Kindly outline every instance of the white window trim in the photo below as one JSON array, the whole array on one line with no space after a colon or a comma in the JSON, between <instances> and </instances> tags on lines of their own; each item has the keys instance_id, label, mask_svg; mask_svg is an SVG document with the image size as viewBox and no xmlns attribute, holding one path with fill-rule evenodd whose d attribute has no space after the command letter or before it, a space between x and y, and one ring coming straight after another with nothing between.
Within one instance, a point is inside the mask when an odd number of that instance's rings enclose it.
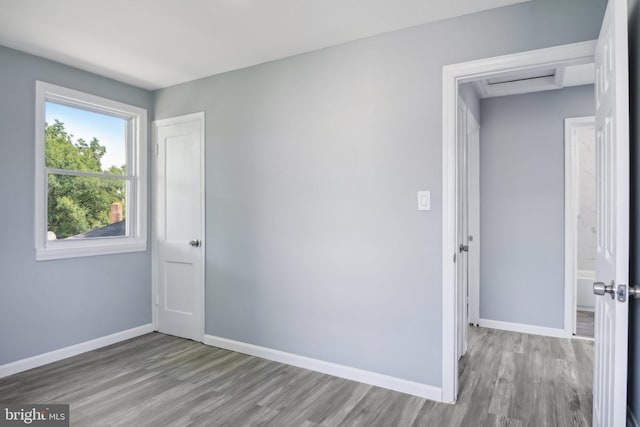
<instances>
[{"instance_id":1,"label":"white window trim","mask_svg":"<svg viewBox=\"0 0 640 427\"><path fill-rule=\"evenodd\" d=\"M36 80L35 125L36 152L35 161L35 238L36 260L48 260L132 252L146 251L147 245L147 110L97 96ZM93 239L63 240L47 241L47 175L45 171L45 101L51 101L56 103L130 120L127 170L133 176L131 187L128 192L127 221L127 237L117 237Z\"/></svg>"}]
</instances>

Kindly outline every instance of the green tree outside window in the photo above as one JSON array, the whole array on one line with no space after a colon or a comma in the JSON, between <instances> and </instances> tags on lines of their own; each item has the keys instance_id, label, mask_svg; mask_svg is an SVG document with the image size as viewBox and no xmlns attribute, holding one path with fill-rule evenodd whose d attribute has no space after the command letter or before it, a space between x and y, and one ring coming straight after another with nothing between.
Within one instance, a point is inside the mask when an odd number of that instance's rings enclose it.
<instances>
[{"instance_id":1,"label":"green tree outside window","mask_svg":"<svg viewBox=\"0 0 640 427\"><path fill-rule=\"evenodd\" d=\"M126 164L120 167L112 166L106 170L102 169L101 160L107 149L94 137L89 143L82 139L72 140L73 136L66 131L63 123L57 120L51 125L45 124L46 150L45 148L46 166L53 169L122 175L122 179L48 173L48 230L54 232L58 240L109 225L111 221L111 205L116 202L121 204L124 218L126 207Z\"/></svg>"}]
</instances>

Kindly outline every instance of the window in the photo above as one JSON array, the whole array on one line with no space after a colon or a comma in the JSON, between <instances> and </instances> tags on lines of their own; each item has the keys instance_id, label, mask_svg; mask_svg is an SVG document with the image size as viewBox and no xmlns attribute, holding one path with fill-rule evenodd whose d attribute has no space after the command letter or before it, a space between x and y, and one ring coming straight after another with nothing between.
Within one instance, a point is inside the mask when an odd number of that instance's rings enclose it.
<instances>
[{"instance_id":1,"label":"window","mask_svg":"<svg viewBox=\"0 0 640 427\"><path fill-rule=\"evenodd\" d=\"M36 81L36 215L35 220L36 260L44 260L138 251L146 251L146 191L147 113L144 109L43 82Z\"/></svg>"}]
</instances>

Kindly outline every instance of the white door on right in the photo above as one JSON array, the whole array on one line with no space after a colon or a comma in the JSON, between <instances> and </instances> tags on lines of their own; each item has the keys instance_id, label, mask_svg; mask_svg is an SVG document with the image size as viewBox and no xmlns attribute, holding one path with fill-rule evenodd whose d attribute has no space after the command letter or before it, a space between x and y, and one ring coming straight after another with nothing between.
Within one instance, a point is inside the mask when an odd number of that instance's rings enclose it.
<instances>
[{"instance_id":1,"label":"white door on right","mask_svg":"<svg viewBox=\"0 0 640 427\"><path fill-rule=\"evenodd\" d=\"M595 87L596 117L597 238L596 279L593 292L600 296L596 297L593 408L593 425L600 427L625 426L626 420L628 306L629 224L629 132L627 21L627 0L609 0L596 48L595 57L596 79Z\"/></svg>"},{"instance_id":2,"label":"white door on right","mask_svg":"<svg viewBox=\"0 0 640 427\"><path fill-rule=\"evenodd\" d=\"M457 233L459 242L457 261L457 325L458 331L457 335L458 339L456 347L456 356L459 360L466 353L467 345L468 311L468 213L468 191L467 168L467 121L468 109L461 99L458 103L458 132L457 139L458 161L458 175L457 179L458 193L457 209L458 225Z\"/></svg>"}]
</instances>

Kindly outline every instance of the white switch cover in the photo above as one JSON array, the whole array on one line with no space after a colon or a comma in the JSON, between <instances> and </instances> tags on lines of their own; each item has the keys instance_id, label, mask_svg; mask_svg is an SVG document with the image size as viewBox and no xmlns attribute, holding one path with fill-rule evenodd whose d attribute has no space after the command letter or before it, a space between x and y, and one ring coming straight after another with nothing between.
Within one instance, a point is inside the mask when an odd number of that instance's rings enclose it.
<instances>
[{"instance_id":1,"label":"white switch cover","mask_svg":"<svg viewBox=\"0 0 640 427\"><path fill-rule=\"evenodd\" d=\"M420 211L427 211L431 209L430 204L430 191L418 191L417 194L417 202L418 208L416 208Z\"/></svg>"}]
</instances>

